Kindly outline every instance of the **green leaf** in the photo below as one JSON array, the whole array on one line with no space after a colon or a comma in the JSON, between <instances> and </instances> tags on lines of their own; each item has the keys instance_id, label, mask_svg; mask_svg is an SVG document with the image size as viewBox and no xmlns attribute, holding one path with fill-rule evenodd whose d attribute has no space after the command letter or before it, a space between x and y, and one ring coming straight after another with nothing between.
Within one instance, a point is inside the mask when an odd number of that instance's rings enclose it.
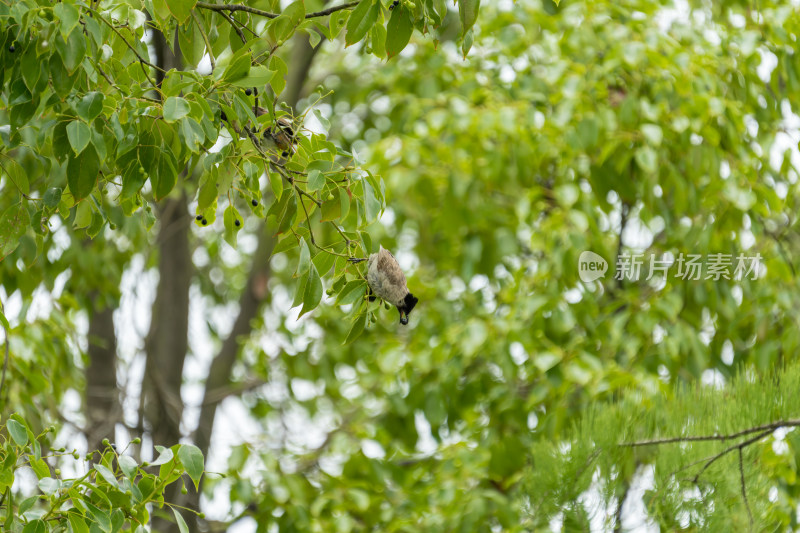
<instances>
[{"instance_id":1,"label":"green leaf","mask_svg":"<svg viewBox=\"0 0 800 533\"><path fill-rule=\"evenodd\" d=\"M337 256L334 255L325 251L321 251L312 259L313 263L321 277L323 277L327 275L333 266Z\"/></svg>"},{"instance_id":2,"label":"green leaf","mask_svg":"<svg viewBox=\"0 0 800 533\"><path fill-rule=\"evenodd\" d=\"M288 5L282 12L281 15L285 16L291 21L292 25L296 27L298 25L304 20L305 16L305 11L304 0L298 0Z\"/></svg>"},{"instance_id":3,"label":"green leaf","mask_svg":"<svg viewBox=\"0 0 800 533\"><path fill-rule=\"evenodd\" d=\"M288 250L293 248L298 245L298 240L293 234L288 234L276 244L272 251L270 255L274 255Z\"/></svg>"},{"instance_id":4,"label":"green leaf","mask_svg":"<svg viewBox=\"0 0 800 533\"><path fill-rule=\"evenodd\" d=\"M366 294L367 284L364 280L359 279L348 282L340 292L336 301L336 305L348 305L360 300Z\"/></svg>"},{"instance_id":5,"label":"green leaf","mask_svg":"<svg viewBox=\"0 0 800 533\"><path fill-rule=\"evenodd\" d=\"M307 179L307 187L309 192L320 190L324 185L326 180L324 175L319 170L316 169L309 171Z\"/></svg>"},{"instance_id":6,"label":"green leaf","mask_svg":"<svg viewBox=\"0 0 800 533\"><path fill-rule=\"evenodd\" d=\"M179 511L174 507L172 509L175 516L176 522L178 526L180 533L189 533L188 527L184 519L181 515Z\"/></svg>"},{"instance_id":7,"label":"green leaf","mask_svg":"<svg viewBox=\"0 0 800 533\"><path fill-rule=\"evenodd\" d=\"M20 164L16 160L11 159L6 161L4 165L0 165L0 167L7 175L9 179L19 191L25 194L30 194L30 187L27 174Z\"/></svg>"},{"instance_id":8,"label":"green leaf","mask_svg":"<svg viewBox=\"0 0 800 533\"><path fill-rule=\"evenodd\" d=\"M183 98L174 96L167 98L163 106L163 115L164 121L171 123L175 122L189 114L191 108L189 102Z\"/></svg>"},{"instance_id":9,"label":"green leaf","mask_svg":"<svg viewBox=\"0 0 800 533\"><path fill-rule=\"evenodd\" d=\"M352 342L361 335L366 325L367 313L365 312L360 314L353 324L343 344L348 344Z\"/></svg>"},{"instance_id":10,"label":"green leaf","mask_svg":"<svg viewBox=\"0 0 800 533\"><path fill-rule=\"evenodd\" d=\"M413 23L410 11L402 4L392 11L392 15L387 25L385 45L386 54L388 58L392 58L404 49L409 42L413 29Z\"/></svg>"},{"instance_id":11,"label":"green leaf","mask_svg":"<svg viewBox=\"0 0 800 533\"><path fill-rule=\"evenodd\" d=\"M270 171L268 175L269 180L271 189L275 197L276 201L278 201L281 199L283 192L283 178L279 173Z\"/></svg>"},{"instance_id":12,"label":"green leaf","mask_svg":"<svg viewBox=\"0 0 800 533\"><path fill-rule=\"evenodd\" d=\"M68 37L77 24L80 17L80 14L78 10L74 5L64 2L58 2L53 7L53 12L56 19L58 19L59 25L59 30L66 41Z\"/></svg>"},{"instance_id":13,"label":"green leaf","mask_svg":"<svg viewBox=\"0 0 800 533\"><path fill-rule=\"evenodd\" d=\"M321 208L321 221L333 221L339 219L341 215L341 200L337 197L341 194L345 194L339 189L332 191L333 199L325 200Z\"/></svg>"},{"instance_id":14,"label":"green leaf","mask_svg":"<svg viewBox=\"0 0 800 533\"><path fill-rule=\"evenodd\" d=\"M196 67L204 57L206 48L201 29L195 21L191 20L187 24L179 25L177 34L180 50L186 64L191 66ZM197 17L201 24L203 23L203 17Z\"/></svg>"},{"instance_id":15,"label":"green leaf","mask_svg":"<svg viewBox=\"0 0 800 533\"><path fill-rule=\"evenodd\" d=\"M473 44L474 38L473 29L469 29L465 34L462 40L461 51L462 49L462 56L465 60Z\"/></svg>"},{"instance_id":16,"label":"green leaf","mask_svg":"<svg viewBox=\"0 0 800 533\"><path fill-rule=\"evenodd\" d=\"M111 522L109 513L96 507L87 501L84 500L84 504L91 515L91 518L100 530L106 533L111 533Z\"/></svg>"},{"instance_id":17,"label":"green leaf","mask_svg":"<svg viewBox=\"0 0 800 533\"><path fill-rule=\"evenodd\" d=\"M135 459L127 455L120 455L118 458L119 465L126 477L131 479L135 477L136 472L138 468L138 464Z\"/></svg>"},{"instance_id":18,"label":"green leaf","mask_svg":"<svg viewBox=\"0 0 800 533\"><path fill-rule=\"evenodd\" d=\"M45 522L41 520L37 519L31 521L27 523L25 527L23 528L22 533L48 533L48 528Z\"/></svg>"},{"instance_id":19,"label":"green leaf","mask_svg":"<svg viewBox=\"0 0 800 533\"><path fill-rule=\"evenodd\" d=\"M90 144L78 155L74 157L70 156L67 166L67 179L70 191L76 201L80 200L86 197L93 191L99 174L100 164L96 151Z\"/></svg>"},{"instance_id":20,"label":"green leaf","mask_svg":"<svg viewBox=\"0 0 800 533\"><path fill-rule=\"evenodd\" d=\"M56 208L61 201L62 193L62 189L57 187L48 188L44 195L43 200L46 207L52 208Z\"/></svg>"},{"instance_id":21,"label":"green leaf","mask_svg":"<svg viewBox=\"0 0 800 533\"><path fill-rule=\"evenodd\" d=\"M24 425L13 419L9 419L6 424L8 431L15 443L19 446L25 446L28 442L28 438L27 429Z\"/></svg>"},{"instance_id":22,"label":"green leaf","mask_svg":"<svg viewBox=\"0 0 800 533\"><path fill-rule=\"evenodd\" d=\"M159 200L167 196L175 186L177 181L177 170L173 161L173 157L168 153L164 153L158 160L157 171L150 176L151 183L153 183L154 194L156 199Z\"/></svg>"},{"instance_id":23,"label":"green leaf","mask_svg":"<svg viewBox=\"0 0 800 533\"><path fill-rule=\"evenodd\" d=\"M30 465L36 475L38 479L42 479L51 475L50 469L46 462L41 458L37 458L39 459L34 459L29 462Z\"/></svg>"},{"instance_id":24,"label":"green leaf","mask_svg":"<svg viewBox=\"0 0 800 533\"><path fill-rule=\"evenodd\" d=\"M275 94L281 94L286 85L285 77L288 72L288 68L283 60L275 54L270 61L270 70L274 71L273 77L270 81L270 84Z\"/></svg>"},{"instance_id":25,"label":"green leaf","mask_svg":"<svg viewBox=\"0 0 800 533\"><path fill-rule=\"evenodd\" d=\"M92 210L90 202L80 202L76 208L76 212L75 217L73 221L73 228L82 228L86 227L91 223L92 219Z\"/></svg>"},{"instance_id":26,"label":"green leaf","mask_svg":"<svg viewBox=\"0 0 800 533\"><path fill-rule=\"evenodd\" d=\"M297 197L295 194L291 194L280 217L280 222L277 233L279 234L288 231L292 226L296 218L298 207Z\"/></svg>"},{"instance_id":27,"label":"green leaf","mask_svg":"<svg viewBox=\"0 0 800 533\"><path fill-rule=\"evenodd\" d=\"M224 238L232 247L236 248L237 244L237 236L242 227L242 219L237 209L232 205L228 205L224 212L223 218L225 230Z\"/></svg>"},{"instance_id":28,"label":"green leaf","mask_svg":"<svg viewBox=\"0 0 800 533\"><path fill-rule=\"evenodd\" d=\"M114 474L110 469L103 465L98 463L94 465L94 468L107 483L116 488L118 488L118 483Z\"/></svg>"},{"instance_id":29,"label":"green leaf","mask_svg":"<svg viewBox=\"0 0 800 533\"><path fill-rule=\"evenodd\" d=\"M364 190L365 217L367 223L371 222L377 218L381 208L381 202L377 199L374 188L372 186L365 178L362 182Z\"/></svg>"},{"instance_id":30,"label":"green leaf","mask_svg":"<svg viewBox=\"0 0 800 533\"><path fill-rule=\"evenodd\" d=\"M307 272L310 264L310 251L305 239L301 237L299 245L300 249L298 264L297 268L293 277L297 277L301 276Z\"/></svg>"},{"instance_id":31,"label":"green leaf","mask_svg":"<svg viewBox=\"0 0 800 533\"><path fill-rule=\"evenodd\" d=\"M243 87L260 87L269 83L275 74L275 72L262 65L251 67L247 76L237 79L231 83L236 86Z\"/></svg>"},{"instance_id":32,"label":"green leaf","mask_svg":"<svg viewBox=\"0 0 800 533\"><path fill-rule=\"evenodd\" d=\"M467 31L471 30L477 19L480 5L480 0L458 0L459 16L461 22L462 36L465 36Z\"/></svg>"},{"instance_id":33,"label":"green leaf","mask_svg":"<svg viewBox=\"0 0 800 533\"><path fill-rule=\"evenodd\" d=\"M171 449L156 445L155 447L158 452L159 450L159 455L156 460L150 463L150 466L157 466L165 464L173 459L174 455Z\"/></svg>"},{"instance_id":34,"label":"green leaf","mask_svg":"<svg viewBox=\"0 0 800 533\"><path fill-rule=\"evenodd\" d=\"M224 71L223 80L230 83L248 76L251 65L251 56L249 50L245 48L240 50L232 57L230 62Z\"/></svg>"},{"instance_id":35,"label":"green leaf","mask_svg":"<svg viewBox=\"0 0 800 533\"><path fill-rule=\"evenodd\" d=\"M89 533L89 528L86 524L85 519L81 516L75 513L69 512L68 517L69 523L72 529L73 533Z\"/></svg>"},{"instance_id":36,"label":"green leaf","mask_svg":"<svg viewBox=\"0 0 800 533\"><path fill-rule=\"evenodd\" d=\"M29 46L24 53L24 56L20 60L20 70L23 80L27 87L32 92L36 91L35 90L41 74L41 62L37 59L36 52L36 48L33 46Z\"/></svg>"},{"instance_id":37,"label":"green leaf","mask_svg":"<svg viewBox=\"0 0 800 533\"><path fill-rule=\"evenodd\" d=\"M51 495L58 491L61 486L61 482L58 480L51 477L46 477L39 480L38 485L39 489L46 495Z\"/></svg>"},{"instance_id":38,"label":"green leaf","mask_svg":"<svg viewBox=\"0 0 800 533\"><path fill-rule=\"evenodd\" d=\"M187 116L179 121L179 130L187 148L193 153L199 152L201 146L205 141L205 134L201 125L197 121L192 118Z\"/></svg>"},{"instance_id":39,"label":"green leaf","mask_svg":"<svg viewBox=\"0 0 800 533\"><path fill-rule=\"evenodd\" d=\"M77 110L79 117L83 118L87 123L91 123L102 111L103 107L104 96L102 92L93 91L85 95L80 101L77 106Z\"/></svg>"},{"instance_id":40,"label":"green leaf","mask_svg":"<svg viewBox=\"0 0 800 533\"><path fill-rule=\"evenodd\" d=\"M178 457L186 470L188 474L193 481L196 489L199 487L199 482L204 470L204 458L202 453L198 447L190 444L182 444L178 451Z\"/></svg>"},{"instance_id":41,"label":"green leaf","mask_svg":"<svg viewBox=\"0 0 800 533\"><path fill-rule=\"evenodd\" d=\"M65 40L59 36L55 36L53 40L55 48L61 57L64 66L70 75L74 74L77 69L81 64L84 58L86 51L86 40L79 29L74 29Z\"/></svg>"},{"instance_id":42,"label":"green leaf","mask_svg":"<svg viewBox=\"0 0 800 533\"><path fill-rule=\"evenodd\" d=\"M371 31L371 40L372 52L376 57L385 58L387 54L386 51L386 47L387 29L381 24L375 24Z\"/></svg>"},{"instance_id":43,"label":"green leaf","mask_svg":"<svg viewBox=\"0 0 800 533\"><path fill-rule=\"evenodd\" d=\"M372 0L362 0L351 13L347 23L345 41L347 47L363 39L366 34L376 22L380 9L380 4Z\"/></svg>"},{"instance_id":44,"label":"green leaf","mask_svg":"<svg viewBox=\"0 0 800 533\"><path fill-rule=\"evenodd\" d=\"M19 239L24 235L30 225L30 216L24 205L18 204L7 209L0 218L0 260L4 259L16 249L19 243ZM10 420L9 423L14 422Z\"/></svg>"},{"instance_id":45,"label":"green leaf","mask_svg":"<svg viewBox=\"0 0 800 533\"><path fill-rule=\"evenodd\" d=\"M67 136L75 154L78 155L88 146L91 138L91 131L88 125L84 122L80 120L72 120L67 126Z\"/></svg>"},{"instance_id":46,"label":"green leaf","mask_svg":"<svg viewBox=\"0 0 800 533\"><path fill-rule=\"evenodd\" d=\"M302 316L306 313L316 308L319 304L322 298L323 288L319 275L313 264L310 264L308 274L306 281L303 299L303 307L298 317L298 318Z\"/></svg>"},{"instance_id":47,"label":"green leaf","mask_svg":"<svg viewBox=\"0 0 800 533\"><path fill-rule=\"evenodd\" d=\"M166 0L167 6L170 12L181 24L185 23L191 14L192 9L194 9L197 0Z\"/></svg>"}]
</instances>

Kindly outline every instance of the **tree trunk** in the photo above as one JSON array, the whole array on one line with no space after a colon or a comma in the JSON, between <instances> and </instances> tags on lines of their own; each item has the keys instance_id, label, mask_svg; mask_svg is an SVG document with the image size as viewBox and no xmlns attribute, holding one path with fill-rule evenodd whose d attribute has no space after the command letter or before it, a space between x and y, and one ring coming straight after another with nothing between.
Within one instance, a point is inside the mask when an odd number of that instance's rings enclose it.
<instances>
[{"instance_id":1,"label":"tree trunk","mask_svg":"<svg viewBox=\"0 0 800 533\"><path fill-rule=\"evenodd\" d=\"M88 337L88 350L89 364L86 370L86 426L84 431L89 451L102 450L102 442L106 437L113 442L115 425L120 421L122 413L116 377L116 339L113 318L114 309L110 307L98 308L97 302L102 299L96 296L92 298L96 305L90 318Z\"/></svg>"},{"instance_id":2,"label":"tree trunk","mask_svg":"<svg viewBox=\"0 0 800 533\"><path fill-rule=\"evenodd\" d=\"M148 337L143 410L149 424L154 443L168 446L177 443L181 437L180 426L183 409L180 391L184 361L188 348L187 340L188 322L188 297L192 268L188 242L188 236L191 219L186 209L186 198L167 201L162 212L159 234L159 263L160 279ZM268 295L269 261L273 240L265 227L258 244L246 287L240 298L239 311L232 330L212 362L206 384L199 422L193 440L206 457L209 451L216 410L222 398L221 391L228 389L232 369L238 355L241 340L252 332L252 324ZM283 94L285 102L294 107L299 99L313 59L317 49L312 48L306 38L298 38L290 60L294 68L287 78L287 87ZM175 484L165 495L165 500L193 509L199 509L199 493L194 490L190 483L186 483L189 494L180 494L180 484ZM178 533L178 527L169 519L153 516L152 531L162 533ZM183 513L192 533L198 531L197 517L192 513ZM157 37L156 50L168 50L161 35ZM159 54L159 63L166 69L173 68L163 62Z\"/></svg>"}]
</instances>

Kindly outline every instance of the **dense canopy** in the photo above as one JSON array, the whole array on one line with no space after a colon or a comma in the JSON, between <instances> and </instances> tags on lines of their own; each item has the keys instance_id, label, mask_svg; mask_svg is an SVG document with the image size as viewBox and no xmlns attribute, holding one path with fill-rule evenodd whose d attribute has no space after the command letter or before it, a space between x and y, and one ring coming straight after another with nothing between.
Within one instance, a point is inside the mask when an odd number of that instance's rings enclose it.
<instances>
[{"instance_id":1,"label":"dense canopy","mask_svg":"<svg viewBox=\"0 0 800 533\"><path fill-rule=\"evenodd\" d=\"M191 0L0 0L0 319L5 338L0 395L0 529L16 532L219 531L463 531L783 530L797 527L798 379L797 198L800 9L794 2L470 0L244 1L229 4ZM363 259L383 246L393 252L419 302L405 327L380 299L369 300Z\"/></svg>"}]
</instances>

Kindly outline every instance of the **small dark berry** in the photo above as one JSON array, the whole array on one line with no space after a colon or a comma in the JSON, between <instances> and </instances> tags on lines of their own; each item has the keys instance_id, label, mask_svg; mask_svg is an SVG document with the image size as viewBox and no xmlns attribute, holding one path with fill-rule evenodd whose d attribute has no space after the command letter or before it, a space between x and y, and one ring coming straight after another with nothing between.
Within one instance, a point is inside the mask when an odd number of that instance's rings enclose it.
<instances>
[{"instance_id":1,"label":"small dark berry","mask_svg":"<svg viewBox=\"0 0 800 533\"><path fill-rule=\"evenodd\" d=\"M203 218L203 216L201 215L197 215L196 218L197 221L201 221Z\"/></svg>"},{"instance_id":2,"label":"small dark berry","mask_svg":"<svg viewBox=\"0 0 800 533\"><path fill-rule=\"evenodd\" d=\"M250 96L252 93L252 89L248 88L245 90L245 94L248 96Z\"/></svg>"},{"instance_id":3,"label":"small dark berry","mask_svg":"<svg viewBox=\"0 0 800 533\"><path fill-rule=\"evenodd\" d=\"M258 206L258 201L255 199L254 198L251 202L254 207L257 206Z\"/></svg>"},{"instance_id":4,"label":"small dark berry","mask_svg":"<svg viewBox=\"0 0 800 533\"><path fill-rule=\"evenodd\" d=\"M204 226L208 224L208 223L207 219L203 218L201 222Z\"/></svg>"},{"instance_id":5,"label":"small dark berry","mask_svg":"<svg viewBox=\"0 0 800 533\"><path fill-rule=\"evenodd\" d=\"M235 226L237 226L237 227L241 225L241 223L238 219L236 220L235 221Z\"/></svg>"},{"instance_id":6,"label":"small dark berry","mask_svg":"<svg viewBox=\"0 0 800 533\"><path fill-rule=\"evenodd\" d=\"M14 45L12 45L14 44L10 45L8 49L10 53L14 53L16 49Z\"/></svg>"},{"instance_id":7,"label":"small dark berry","mask_svg":"<svg viewBox=\"0 0 800 533\"><path fill-rule=\"evenodd\" d=\"M289 155L288 151L283 151L282 154L283 157L287 157Z\"/></svg>"}]
</instances>

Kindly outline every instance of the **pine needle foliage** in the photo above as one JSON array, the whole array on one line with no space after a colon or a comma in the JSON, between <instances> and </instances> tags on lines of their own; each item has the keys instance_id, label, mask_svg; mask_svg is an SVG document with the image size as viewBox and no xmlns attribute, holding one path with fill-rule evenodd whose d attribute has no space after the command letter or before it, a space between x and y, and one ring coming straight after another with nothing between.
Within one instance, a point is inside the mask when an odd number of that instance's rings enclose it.
<instances>
[{"instance_id":1,"label":"pine needle foliage","mask_svg":"<svg viewBox=\"0 0 800 533\"><path fill-rule=\"evenodd\" d=\"M528 514L533 522L544 528L555 518L563 519L564 529L588 529L592 517L602 510L616 509L627 494L633 478L646 478L652 472L652 485L642 497L649 518L665 530L715 531L782 530L796 525L797 468L800 434L794 428L800 424L800 364L761 375L749 371L741 372L723 386L677 384L672 391L632 392L617 401L590 409L574 426L567 438L559 442L536 442L532 451L534 463L522 486L529 499ZM596 494L599 501L589 502L588 493ZM614 516L605 516L606 523L614 525Z\"/></svg>"}]
</instances>

